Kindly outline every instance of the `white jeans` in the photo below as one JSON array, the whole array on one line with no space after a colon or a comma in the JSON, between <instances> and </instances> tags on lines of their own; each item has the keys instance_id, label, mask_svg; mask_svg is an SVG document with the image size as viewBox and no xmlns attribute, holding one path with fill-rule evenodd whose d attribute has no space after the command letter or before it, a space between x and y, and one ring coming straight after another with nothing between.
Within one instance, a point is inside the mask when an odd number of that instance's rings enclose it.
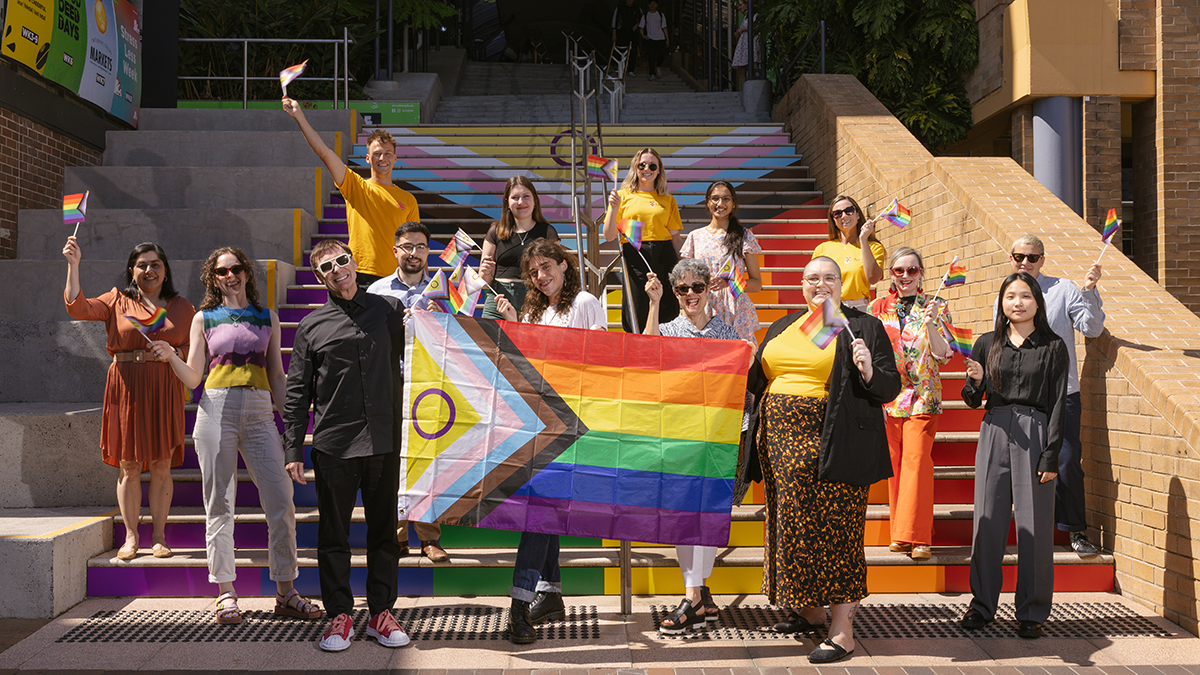
<instances>
[{"instance_id":1,"label":"white jeans","mask_svg":"<svg viewBox=\"0 0 1200 675\"><path fill-rule=\"evenodd\" d=\"M712 573L717 551L717 547L708 546L676 545L677 557L683 577L685 588L693 588L705 585L705 581Z\"/></svg>"},{"instance_id":2,"label":"white jeans","mask_svg":"<svg viewBox=\"0 0 1200 675\"><path fill-rule=\"evenodd\" d=\"M201 472L203 496L206 515L206 548L210 583L227 583L236 580L234 545L234 513L237 483L237 456L240 451L247 469L257 488L268 526L270 578L275 581L292 581L298 576L293 485L285 469L283 448L273 415L274 409L270 392L250 387L205 389L200 402L193 435Z\"/></svg>"}]
</instances>

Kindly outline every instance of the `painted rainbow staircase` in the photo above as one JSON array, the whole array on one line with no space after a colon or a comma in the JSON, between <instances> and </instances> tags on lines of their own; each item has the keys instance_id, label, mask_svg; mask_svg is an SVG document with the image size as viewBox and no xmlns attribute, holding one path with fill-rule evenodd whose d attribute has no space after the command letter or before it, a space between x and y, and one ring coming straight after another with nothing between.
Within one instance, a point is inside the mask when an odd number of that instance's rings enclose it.
<instances>
[{"instance_id":1,"label":"painted rainbow staircase","mask_svg":"<svg viewBox=\"0 0 1200 675\"><path fill-rule=\"evenodd\" d=\"M681 206L685 232L709 222L702 195L709 182L722 177L738 186L741 222L752 228L763 248L764 288L753 296L764 326L801 305L800 274L814 247L825 238L825 205L780 127L629 127L605 127L603 154L625 165L636 150L651 145L662 153L673 193ZM569 193L569 132L556 127L423 127L389 129L398 140L395 181L417 197L422 219L434 233L431 267L442 264L436 254L459 226L480 240L499 212L504 180L518 172L534 179L545 213L567 245L575 248ZM888 552L887 485L872 487L865 544L869 570L869 588L874 592L966 591L971 526L974 446L981 415L958 400L963 364L957 356L946 376L947 407L935 447L935 544L933 560L915 564L907 556ZM124 539L124 524L118 516L113 550L89 560L88 595L215 596L216 586L208 583L204 557L204 521L196 456L189 448L183 468L175 470L175 496L166 536L176 555L164 561L145 556L126 563L115 560L116 544ZM518 537L517 533L445 525L442 540L452 562L436 565L416 555L401 559L398 576L401 595L507 595ZM715 593L758 593L761 580L763 521L761 485L756 485L744 504L734 508L730 546L719 554L710 585ZM284 328L285 367L297 322L327 298L308 266L308 251L319 238L346 238L345 210L339 194L318 182L315 200L321 205L316 232L294 252L295 278L287 286L287 302L277 307ZM266 527L253 484L243 470L239 476L237 528L238 594L267 596L275 591L267 572ZM562 544L563 588L567 594L619 593L618 542L564 537ZM633 556L633 592L641 594L673 594L683 591L673 548L636 543ZM1056 588L1061 591L1109 591L1114 583L1112 556L1082 562L1063 542L1056 550ZM315 555L317 520L315 492L311 484L296 487L297 531L301 570L297 585L304 594L319 595ZM365 524L357 512L351 532L355 593L363 594ZM619 279L608 278L610 329L619 330ZM349 162L365 172L363 140L371 129L361 129ZM1015 550L1012 546L1006 569L1006 587L1015 580ZM599 213L604 190L597 180L590 213ZM194 405L188 407L188 430L194 421ZM141 536L148 541L150 525L142 524ZM608 245L605 262L616 252Z\"/></svg>"}]
</instances>

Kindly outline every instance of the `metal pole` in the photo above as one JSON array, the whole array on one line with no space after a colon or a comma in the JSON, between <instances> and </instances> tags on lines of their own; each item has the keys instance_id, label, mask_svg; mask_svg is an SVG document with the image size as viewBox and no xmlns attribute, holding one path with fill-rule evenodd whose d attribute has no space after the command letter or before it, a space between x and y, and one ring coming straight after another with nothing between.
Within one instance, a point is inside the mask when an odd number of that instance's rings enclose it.
<instances>
[{"instance_id":1,"label":"metal pole","mask_svg":"<svg viewBox=\"0 0 1200 675\"><path fill-rule=\"evenodd\" d=\"M376 36L374 40L374 65L373 76L378 79L380 75L380 64L381 60L380 49L380 41L378 35L380 28L381 13L380 0L375 0L375 28Z\"/></svg>"},{"instance_id":2,"label":"metal pole","mask_svg":"<svg viewBox=\"0 0 1200 675\"><path fill-rule=\"evenodd\" d=\"M348 83L349 79L348 62L348 52L349 36L348 27L344 27L343 48L344 53L343 66L344 103L346 109L349 109L349 87Z\"/></svg>"},{"instance_id":3,"label":"metal pole","mask_svg":"<svg viewBox=\"0 0 1200 675\"><path fill-rule=\"evenodd\" d=\"M621 614L628 616L632 614L631 581L632 566L631 563L631 542L626 541L622 541L620 549L620 564L621 608Z\"/></svg>"},{"instance_id":4,"label":"metal pole","mask_svg":"<svg viewBox=\"0 0 1200 675\"><path fill-rule=\"evenodd\" d=\"M333 109L338 109L338 92L337 77L339 61L339 51L335 42L333 45L333 88L332 105Z\"/></svg>"},{"instance_id":5,"label":"metal pole","mask_svg":"<svg viewBox=\"0 0 1200 675\"><path fill-rule=\"evenodd\" d=\"M243 40L243 109L248 108L248 40Z\"/></svg>"},{"instance_id":6,"label":"metal pole","mask_svg":"<svg viewBox=\"0 0 1200 675\"><path fill-rule=\"evenodd\" d=\"M387 57L387 79L392 81L394 74L394 0L388 0L388 16L387 39L388 44Z\"/></svg>"},{"instance_id":7,"label":"metal pole","mask_svg":"<svg viewBox=\"0 0 1200 675\"><path fill-rule=\"evenodd\" d=\"M823 20L819 22L820 36L820 52L821 74L826 74L826 46L825 23Z\"/></svg>"},{"instance_id":8,"label":"metal pole","mask_svg":"<svg viewBox=\"0 0 1200 675\"><path fill-rule=\"evenodd\" d=\"M707 81L708 91L713 91L712 65L712 41L711 18L711 8L712 0L705 0L704 7L705 44L705 74Z\"/></svg>"},{"instance_id":9,"label":"metal pole","mask_svg":"<svg viewBox=\"0 0 1200 675\"><path fill-rule=\"evenodd\" d=\"M406 73L409 72L409 25L407 21L403 28L403 68L402 72Z\"/></svg>"},{"instance_id":10,"label":"metal pole","mask_svg":"<svg viewBox=\"0 0 1200 675\"><path fill-rule=\"evenodd\" d=\"M748 64L748 80L759 79L759 74L757 68L757 56L755 48L754 31L754 25L753 0L747 0L747 26Z\"/></svg>"},{"instance_id":11,"label":"metal pole","mask_svg":"<svg viewBox=\"0 0 1200 675\"><path fill-rule=\"evenodd\" d=\"M726 68L726 72L730 79L731 86L731 90L736 90L735 77L731 69L732 65L732 59L735 46L733 38L734 24L736 20L736 15L734 5L734 0L729 0L729 19L726 25L727 41L727 45L730 68Z\"/></svg>"}]
</instances>

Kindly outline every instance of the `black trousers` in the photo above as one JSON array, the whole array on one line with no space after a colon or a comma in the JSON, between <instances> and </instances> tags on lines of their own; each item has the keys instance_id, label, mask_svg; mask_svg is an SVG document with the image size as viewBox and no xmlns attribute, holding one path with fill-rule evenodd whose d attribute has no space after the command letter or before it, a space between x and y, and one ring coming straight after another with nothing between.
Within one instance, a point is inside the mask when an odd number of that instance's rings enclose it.
<instances>
[{"instance_id":1,"label":"black trousers","mask_svg":"<svg viewBox=\"0 0 1200 675\"><path fill-rule=\"evenodd\" d=\"M679 260L672 240L663 241L642 241L641 254L629 243L622 244L626 267L630 278L630 295L622 304L622 324L626 333L633 332L630 316L630 300L636 310L638 333L644 332L649 308L649 299L645 291L648 271L655 272L663 286L663 294L659 309L659 320L661 324L674 320L680 313L678 301L670 287L669 274ZM652 269L647 271L646 264L648 260Z\"/></svg>"},{"instance_id":2,"label":"black trousers","mask_svg":"<svg viewBox=\"0 0 1200 675\"><path fill-rule=\"evenodd\" d=\"M645 40L646 53L648 65L648 71L650 75L659 75L659 67L662 62L667 50L667 44L666 40L651 40Z\"/></svg>"},{"instance_id":3,"label":"black trousers","mask_svg":"<svg viewBox=\"0 0 1200 675\"><path fill-rule=\"evenodd\" d=\"M361 491L367 529L367 566L366 595L371 615L393 608L397 595L399 545L396 538L399 468L399 456L396 452L359 458L341 459L314 450L311 455L314 470L319 514L317 557L322 599L329 617L352 612L354 601L351 585L351 552L349 534L357 493Z\"/></svg>"}]
</instances>

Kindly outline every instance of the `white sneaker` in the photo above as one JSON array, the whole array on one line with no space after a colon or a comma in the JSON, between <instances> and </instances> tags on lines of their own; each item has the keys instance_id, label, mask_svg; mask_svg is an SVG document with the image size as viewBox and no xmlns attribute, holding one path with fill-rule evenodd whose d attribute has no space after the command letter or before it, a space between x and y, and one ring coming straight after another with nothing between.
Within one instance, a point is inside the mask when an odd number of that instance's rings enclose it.
<instances>
[{"instance_id":1,"label":"white sneaker","mask_svg":"<svg viewBox=\"0 0 1200 675\"><path fill-rule=\"evenodd\" d=\"M355 633L353 629L350 615L342 613L334 617L319 643L320 649L333 652L342 651L348 648Z\"/></svg>"},{"instance_id":2,"label":"white sneaker","mask_svg":"<svg viewBox=\"0 0 1200 675\"><path fill-rule=\"evenodd\" d=\"M367 635L376 639L380 645L395 648L409 644L409 638L390 611L383 611L371 618L367 630Z\"/></svg>"},{"instance_id":3,"label":"white sneaker","mask_svg":"<svg viewBox=\"0 0 1200 675\"><path fill-rule=\"evenodd\" d=\"M652 81L656 79L656 75L652 74L648 77L648 80Z\"/></svg>"}]
</instances>

